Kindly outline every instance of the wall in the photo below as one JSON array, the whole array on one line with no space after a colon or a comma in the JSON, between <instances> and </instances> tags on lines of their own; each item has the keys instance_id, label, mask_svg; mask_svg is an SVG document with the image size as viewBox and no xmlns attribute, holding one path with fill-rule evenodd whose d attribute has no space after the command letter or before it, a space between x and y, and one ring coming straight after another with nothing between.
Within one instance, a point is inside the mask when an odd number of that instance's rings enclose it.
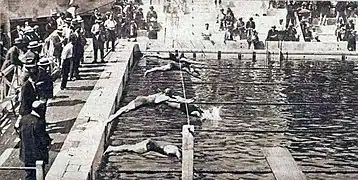
<instances>
[{"instance_id":1,"label":"wall","mask_svg":"<svg viewBox=\"0 0 358 180\"><path fill-rule=\"evenodd\" d=\"M290 42L282 41L284 42L272 41L267 41L267 49L270 50L280 50L281 42L282 44L282 50L285 51L342 51L347 50L347 42Z\"/></svg>"}]
</instances>

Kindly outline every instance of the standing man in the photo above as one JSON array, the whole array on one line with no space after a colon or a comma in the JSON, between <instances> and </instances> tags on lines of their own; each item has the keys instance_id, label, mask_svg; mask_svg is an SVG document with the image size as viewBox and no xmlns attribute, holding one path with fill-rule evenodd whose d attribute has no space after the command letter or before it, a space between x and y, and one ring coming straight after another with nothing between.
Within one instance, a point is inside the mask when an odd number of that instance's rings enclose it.
<instances>
[{"instance_id":1,"label":"standing man","mask_svg":"<svg viewBox=\"0 0 358 180\"><path fill-rule=\"evenodd\" d=\"M295 25L295 14L294 14L296 10L295 4L294 6L293 1L290 1L289 4L286 5L287 12L286 19L286 30L289 26L291 22L292 25Z\"/></svg>"},{"instance_id":2,"label":"standing man","mask_svg":"<svg viewBox=\"0 0 358 180\"><path fill-rule=\"evenodd\" d=\"M20 116L24 116L30 114L32 109L32 103L38 99L38 95L35 84L36 81L38 76L38 69L34 63L33 64L33 59L27 59L25 64L24 65L28 72L28 79L26 80L24 79L25 81L21 89L21 91L19 99L20 99L20 103L19 112Z\"/></svg>"},{"instance_id":3,"label":"standing man","mask_svg":"<svg viewBox=\"0 0 358 180\"><path fill-rule=\"evenodd\" d=\"M73 80L75 80L72 78L76 78L76 80L80 80L79 71L80 62L83 62L84 57L84 48L87 42L82 31L82 27L78 26L74 34L76 37L76 43L74 46L74 55L70 72L70 79Z\"/></svg>"},{"instance_id":4,"label":"standing man","mask_svg":"<svg viewBox=\"0 0 358 180\"><path fill-rule=\"evenodd\" d=\"M115 30L116 30L117 23L114 19L113 14L111 14L109 18L109 19L106 20L104 24L108 36L106 44L107 50L108 52L109 48L109 44L110 40L112 42L111 45L111 51L115 51L115 46L116 34Z\"/></svg>"},{"instance_id":5,"label":"standing man","mask_svg":"<svg viewBox=\"0 0 358 180\"><path fill-rule=\"evenodd\" d=\"M61 56L62 62L62 75L61 90L62 90L66 89L68 78L68 77L70 70L70 65L73 58L73 53L74 45L76 42L76 36L72 34L70 37L70 40L63 49Z\"/></svg>"},{"instance_id":6,"label":"standing man","mask_svg":"<svg viewBox=\"0 0 358 180\"><path fill-rule=\"evenodd\" d=\"M20 119L19 127L19 135L21 140L20 143L20 160L25 163L25 167L35 167L36 161L40 160L44 162L43 166L48 163L49 153L49 146L51 142L51 139L46 131L46 124L43 117L44 117L43 110L45 106L45 103L41 101L35 101L31 106L31 113L27 114ZM26 180L36 180L36 170L25 170L27 175L26 176Z\"/></svg>"},{"instance_id":7,"label":"standing man","mask_svg":"<svg viewBox=\"0 0 358 180\"><path fill-rule=\"evenodd\" d=\"M147 22L150 22L150 20L152 17L155 18L156 21L158 17L156 11L155 11L153 6L150 6L150 11L148 11L147 15L146 19L147 17Z\"/></svg>"},{"instance_id":8,"label":"standing man","mask_svg":"<svg viewBox=\"0 0 358 180\"><path fill-rule=\"evenodd\" d=\"M91 31L93 37L93 41L94 57L94 61L91 63L97 63L98 51L99 50L100 50L101 62L104 62L104 50L105 34L103 25L101 24L102 22L102 20L96 20L96 24L93 25Z\"/></svg>"},{"instance_id":9,"label":"standing man","mask_svg":"<svg viewBox=\"0 0 358 180\"><path fill-rule=\"evenodd\" d=\"M46 104L48 99L53 97L53 82L51 77L48 71L49 65L51 64L50 59L52 58L43 58L37 63L38 67L38 78L36 83L36 87L38 95L40 100L44 101Z\"/></svg>"}]
</instances>

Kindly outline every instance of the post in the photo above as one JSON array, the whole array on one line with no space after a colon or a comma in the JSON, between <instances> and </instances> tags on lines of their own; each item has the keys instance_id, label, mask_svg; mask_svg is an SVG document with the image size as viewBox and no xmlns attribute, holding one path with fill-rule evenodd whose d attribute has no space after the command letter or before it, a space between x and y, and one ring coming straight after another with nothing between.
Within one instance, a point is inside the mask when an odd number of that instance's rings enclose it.
<instances>
[{"instance_id":1,"label":"post","mask_svg":"<svg viewBox=\"0 0 358 180\"><path fill-rule=\"evenodd\" d=\"M217 56L218 60L221 60L221 51L218 51L218 55Z\"/></svg>"},{"instance_id":2,"label":"post","mask_svg":"<svg viewBox=\"0 0 358 180\"><path fill-rule=\"evenodd\" d=\"M343 54L341 60L344 61L346 60L346 56L344 55Z\"/></svg>"},{"instance_id":3,"label":"post","mask_svg":"<svg viewBox=\"0 0 358 180\"><path fill-rule=\"evenodd\" d=\"M43 161L36 161L36 180L44 180L44 172L43 165Z\"/></svg>"},{"instance_id":4,"label":"post","mask_svg":"<svg viewBox=\"0 0 358 180\"><path fill-rule=\"evenodd\" d=\"M253 52L252 57L252 62L255 63L256 61L256 52Z\"/></svg>"},{"instance_id":5,"label":"post","mask_svg":"<svg viewBox=\"0 0 358 180\"><path fill-rule=\"evenodd\" d=\"M238 60L242 60L242 54L240 52L238 55Z\"/></svg>"},{"instance_id":6,"label":"post","mask_svg":"<svg viewBox=\"0 0 358 180\"><path fill-rule=\"evenodd\" d=\"M268 51L267 54L267 61L268 65L271 65L272 61L271 63L271 52Z\"/></svg>"},{"instance_id":7,"label":"post","mask_svg":"<svg viewBox=\"0 0 358 180\"><path fill-rule=\"evenodd\" d=\"M193 169L194 147L194 138L192 133L194 132L194 126L192 125L185 125L183 126L182 135L182 180L192 180L193 178Z\"/></svg>"},{"instance_id":8,"label":"post","mask_svg":"<svg viewBox=\"0 0 358 180\"><path fill-rule=\"evenodd\" d=\"M193 54L193 59L196 60L196 56L197 58L195 51Z\"/></svg>"}]
</instances>

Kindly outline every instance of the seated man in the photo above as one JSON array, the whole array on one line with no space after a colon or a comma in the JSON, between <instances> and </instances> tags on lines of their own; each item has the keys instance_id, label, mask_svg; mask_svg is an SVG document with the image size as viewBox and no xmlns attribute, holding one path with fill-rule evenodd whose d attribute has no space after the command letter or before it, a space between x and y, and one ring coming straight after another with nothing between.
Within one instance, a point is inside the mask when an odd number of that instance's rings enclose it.
<instances>
[{"instance_id":1,"label":"seated man","mask_svg":"<svg viewBox=\"0 0 358 180\"><path fill-rule=\"evenodd\" d=\"M279 33L276 29L276 26L272 26L272 29L269 30L268 33L266 40L267 41L278 41L279 39Z\"/></svg>"},{"instance_id":2,"label":"seated man","mask_svg":"<svg viewBox=\"0 0 358 180\"><path fill-rule=\"evenodd\" d=\"M149 139L140 142L133 145L128 145L112 146L108 146L108 147L104 153L104 154L108 154L112 152L132 152L140 154L143 154L151 151L159 153L163 155L178 157L176 158L181 159L181 151L177 146L173 145L172 146L169 142L157 141L156 141Z\"/></svg>"},{"instance_id":3,"label":"seated man","mask_svg":"<svg viewBox=\"0 0 358 180\"><path fill-rule=\"evenodd\" d=\"M111 115L107 121L107 123L111 122L112 121L122 114L146 105L154 105L162 103L166 101L178 102L183 103L189 103L195 101L192 99L187 99L181 98L177 96L173 96L172 93L171 89L167 88L164 92L161 92L154 94L146 96L139 96L137 97L128 104L125 106L119 109L115 114Z\"/></svg>"},{"instance_id":4,"label":"seated man","mask_svg":"<svg viewBox=\"0 0 358 180\"><path fill-rule=\"evenodd\" d=\"M144 76L145 78L147 74L150 73L157 71L169 71L174 70L172 71L177 71L181 70L186 72L192 76L200 79L200 74L197 69L196 69L190 64L183 62L185 63L177 63L171 62L168 64L163 66L157 67L155 67L146 71L144 74Z\"/></svg>"}]
</instances>

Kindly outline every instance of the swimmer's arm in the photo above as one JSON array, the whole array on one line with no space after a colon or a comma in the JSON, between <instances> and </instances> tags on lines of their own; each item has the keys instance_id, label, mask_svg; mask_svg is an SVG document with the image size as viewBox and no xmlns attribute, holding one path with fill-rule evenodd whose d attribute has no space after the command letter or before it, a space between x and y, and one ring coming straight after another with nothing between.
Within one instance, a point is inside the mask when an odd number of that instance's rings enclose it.
<instances>
[{"instance_id":1,"label":"swimmer's arm","mask_svg":"<svg viewBox=\"0 0 358 180\"><path fill-rule=\"evenodd\" d=\"M179 96L172 96L174 97L176 102L183 103L191 103L195 101L194 99L186 99Z\"/></svg>"}]
</instances>

